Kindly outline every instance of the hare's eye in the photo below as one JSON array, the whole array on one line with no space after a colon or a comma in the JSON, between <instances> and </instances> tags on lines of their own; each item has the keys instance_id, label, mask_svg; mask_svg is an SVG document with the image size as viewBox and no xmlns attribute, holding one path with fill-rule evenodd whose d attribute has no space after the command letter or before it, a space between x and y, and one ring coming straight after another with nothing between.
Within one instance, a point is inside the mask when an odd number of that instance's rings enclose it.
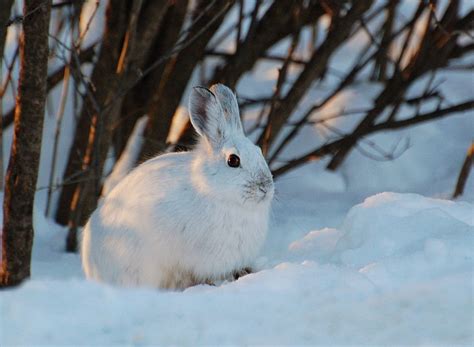
<instances>
[{"instance_id":1,"label":"hare's eye","mask_svg":"<svg viewBox=\"0 0 474 347\"><path fill-rule=\"evenodd\" d=\"M240 166L240 158L236 154L232 154L228 156L227 162L228 166L233 167L231 168L236 168Z\"/></svg>"}]
</instances>

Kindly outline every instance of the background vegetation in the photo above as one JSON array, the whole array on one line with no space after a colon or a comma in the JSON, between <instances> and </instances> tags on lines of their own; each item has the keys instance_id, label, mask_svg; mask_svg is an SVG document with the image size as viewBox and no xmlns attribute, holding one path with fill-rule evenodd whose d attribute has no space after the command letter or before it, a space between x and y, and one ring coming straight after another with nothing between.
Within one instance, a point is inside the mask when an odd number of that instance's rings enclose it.
<instances>
[{"instance_id":1,"label":"background vegetation","mask_svg":"<svg viewBox=\"0 0 474 347\"><path fill-rule=\"evenodd\" d=\"M441 7L434 1L419 1L413 14L400 16L400 1L333 1L329 0L267 1L110 0L102 2L30 0L23 1L0 0L0 52L4 51L7 29L17 33L11 52L0 57L3 68L0 91L2 130L14 129L10 157L1 159L8 167L5 179L2 266L1 282L5 285L17 284L29 275L33 229L32 213L42 141L54 141L49 180L46 211L60 224L68 226L65 249L75 252L77 245L77 232L97 205L105 178L123 152L137 120L146 114L148 118L138 162L164 151L186 150L192 147L195 137L187 119L173 127L173 116L179 117L187 88L196 82L205 86L219 82L235 89L243 77L262 62L278 62L279 68L273 86L255 95L244 91L238 95L247 132L261 146L276 177L310 161L329 156L327 170L337 170L354 148L366 152L367 160L391 160L405 150L403 144L385 152L366 137L377 132L397 130L473 109L474 99L455 104L442 93L437 75L452 69L471 70L472 66L463 63L463 59L474 50L473 35L474 10L461 13L462 2L454 0ZM372 83L379 86L368 107L349 110L341 109L324 119L313 116L349 89L362 83ZM316 147L288 157L284 150L296 140L305 127L316 124L325 129ZM348 69L338 69L334 54L353 43L358 36L366 37L353 61ZM47 100L53 100L56 111L55 139L42 139L44 115L48 113ZM64 172L58 168L57 157L61 150L60 137L72 135ZM459 177L455 195L460 194L472 164L472 144ZM332 125L331 118L354 117L352 129L340 129ZM310 103L303 101L317 85L328 85L324 94ZM73 119L73 134L62 134L62 122ZM48 99L55 89L61 90L60 97ZM419 91L415 96L410 92L415 85ZM59 193L53 204L54 191Z\"/></svg>"}]
</instances>

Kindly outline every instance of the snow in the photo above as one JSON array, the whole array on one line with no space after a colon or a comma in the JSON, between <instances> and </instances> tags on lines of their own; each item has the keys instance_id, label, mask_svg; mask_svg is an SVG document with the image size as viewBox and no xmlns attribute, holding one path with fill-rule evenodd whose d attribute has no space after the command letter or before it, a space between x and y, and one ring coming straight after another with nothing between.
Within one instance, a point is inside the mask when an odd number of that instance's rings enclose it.
<instances>
[{"instance_id":1,"label":"snow","mask_svg":"<svg viewBox=\"0 0 474 347\"><path fill-rule=\"evenodd\" d=\"M236 281L215 286L196 286L181 292L167 292L151 288L129 289L85 281L80 271L79 256L61 253L62 239L55 237L45 219L36 221L44 228L35 244L33 278L19 288L4 291L0 297L2 317L0 345L35 344L61 345L70 343L79 344L145 345L152 344L380 344L470 344L474 341L472 313L474 309L472 275L474 239L474 207L471 203L428 198L414 194L380 193L351 208L340 227L312 230L282 248L277 265L264 255L260 260L260 271L243 277ZM276 228L271 233L282 232Z\"/></svg>"}]
</instances>

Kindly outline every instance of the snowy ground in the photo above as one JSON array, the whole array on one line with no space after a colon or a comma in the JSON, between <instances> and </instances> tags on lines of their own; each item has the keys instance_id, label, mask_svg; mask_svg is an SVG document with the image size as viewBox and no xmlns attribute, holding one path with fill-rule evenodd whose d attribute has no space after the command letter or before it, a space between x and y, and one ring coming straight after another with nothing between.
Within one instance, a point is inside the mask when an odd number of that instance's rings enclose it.
<instances>
[{"instance_id":1,"label":"snowy ground","mask_svg":"<svg viewBox=\"0 0 474 347\"><path fill-rule=\"evenodd\" d=\"M323 344L474 345L474 174L470 177L464 195L456 201L448 200L455 184L456 177L474 133L473 112L401 131L373 136L369 139L387 149L395 143L409 141L408 149L393 161L373 161L354 150L337 173L324 171L326 160L312 163L278 179L270 232L255 273L215 287L199 286L180 292L166 292L151 288L127 289L86 281L82 273L79 256L64 253L65 230L44 217L46 192L43 188L37 192L35 216L35 239L32 266L32 278L20 287L0 292L0 346L19 345L69 345L240 344ZM258 97L260 91L270 91L274 85L277 64L260 64L252 74L246 75L238 85L239 95ZM344 108L363 108L377 93L377 86L361 85L346 92L316 116L325 117ZM470 72L451 72L441 87L452 102L463 102L472 96L474 74ZM325 141L320 129L308 127L286 153L287 157ZM64 120L57 172L63 171L74 122L71 115ZM44 143L38 188L48 185L52 140ZM326 89L324 84L315 86L297 112L302 112L316 100L322 98ZM43 138L54 139L55 119L48 115ZM334 59L336 64L347 67L347 52L340 52ZM57 87L50 100L52 114L61 90ZM5 133L4 156L8 156L11 133ZM353 125L354 119L345 119L334 125L343 128ZM418 94L426 81L421 81L408 95ZM407 1L407 9L416 7L416 2Z\"/></svg>"},{"instance_id":2,"label":"snowy ground","mask_svg":"<svg viewBox=\"0 0 474 347\"><path fill-rule=\"evenodd\" d=\"M78 255L63 254L63 234L53 225L44 220L36 221L42 228L35 244L32 279L19 288L3 292L0 298L2 317L0 345L35 344L59 345L70 344L126 345L157 344L361 344L473 344L473 290L474 208L472 204L427 198L413 194L380 193L367 199L350 210L339 228L308 229L307 225L325 224L319 217L298 208L299 214L280 214L271 232L267 249L259 262L261 270L231 283L225 283L217 287L205 286L194 287L182 292L166 292L153 289L124 289L85 281L81 273ZM319 203L319 212L336 200L324 199L325 203ZM302 238L292 238L301 232Z\"/></svg>"}]
</instances>

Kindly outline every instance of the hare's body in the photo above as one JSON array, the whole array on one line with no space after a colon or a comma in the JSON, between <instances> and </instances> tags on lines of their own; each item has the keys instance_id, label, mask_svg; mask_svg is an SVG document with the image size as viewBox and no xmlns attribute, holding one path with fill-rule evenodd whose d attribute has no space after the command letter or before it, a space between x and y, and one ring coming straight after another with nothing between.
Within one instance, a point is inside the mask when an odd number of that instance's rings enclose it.
<instances>
[{"instance_id":1,"label":"hare's body","mask_svg":"<svg viewBox=\"0 0 474 347\"><path fill-rule=\"evenodd\" d=\"M201 283L209 283L230 277L233 273L251 265L264 241L267 228L268 217L273 188L270 172L261 154L249 140L239 134L238 129L234 132L222 129L214 134L223 138L218 142L206 133L213 130L198 128L207 136L193 152L168 154L149 160L135 169L107 194L84 228L82 244L83 267L87 277L101 281L123 285L143 285L164 288L182 288ZM228 166L227 158L238 152L244 159L238 168ZM212 102L218 98L199 94ZM220 97L219 89L214 92Z\"/></svg>"},{"instance_id":2,"label":"hare's body","mask_svg":"<svg viewBox=\"0 0 474 347\"><path fill-rule=\"evenodd\" d=\"M84 267L87 277L102 281L124 285L146 285L167 288L181 288L200 283L204 283L226 278L234 271L251 265L264 240L267 227L267 218L262 218L262 214L268 214L267 205L260 209L236 206L229 210L226 203L196 190L192 183L193 178L182 174L191 162L193 152L164 155L148 161L132 172L105 198L101 205L93 214L85 228L83 243L83 257ZM150 186L145 178L155 175L160 181L159 186ZM131 190L134 194L122 194ZM175 200L168 197L175 196Z\"/></svg>"}]
</instances>

